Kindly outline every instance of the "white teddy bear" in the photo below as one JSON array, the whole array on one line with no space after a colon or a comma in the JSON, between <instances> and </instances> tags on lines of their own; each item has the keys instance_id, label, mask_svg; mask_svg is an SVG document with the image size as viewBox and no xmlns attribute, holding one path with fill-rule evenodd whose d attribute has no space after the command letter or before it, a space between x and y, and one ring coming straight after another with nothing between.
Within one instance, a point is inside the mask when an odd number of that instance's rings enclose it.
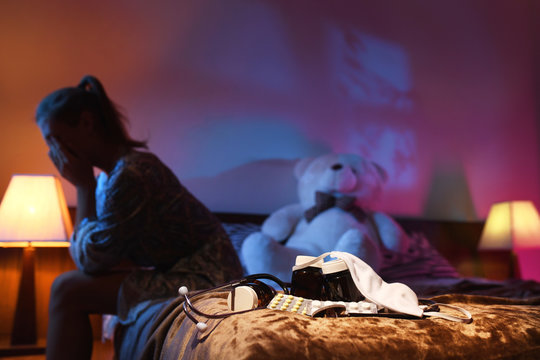
<instances>
[{"instance_id":1,"label":"white teddy bear","mask_svg":"<svg viewBox=\"0 0 540 360\"><path fill-rule=\"evenodd\" d=\"M387 176L385 171L375 163L353 154L329 154L320 157L303 159L297 163L294 170L298 183L299 203L289 204L272 213L263 223L261 231L249 235L242 244L241 253L248 273L270 273L285 281L290 279L293 267L297 255L318 256L323 253L335 250L351 253L364 260L376 271L381 267L383 248L399 253L407 251L410 240L401 227L389 216L384 213L371 210L375 205Z\"/></svg>"}]
</instances>

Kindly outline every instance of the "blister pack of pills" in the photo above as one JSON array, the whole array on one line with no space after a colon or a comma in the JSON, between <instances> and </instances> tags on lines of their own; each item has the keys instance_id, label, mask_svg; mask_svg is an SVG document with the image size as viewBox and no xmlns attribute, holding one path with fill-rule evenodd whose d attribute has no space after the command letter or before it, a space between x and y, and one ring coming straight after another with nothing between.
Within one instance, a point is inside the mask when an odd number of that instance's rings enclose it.
<instances>
[{"instance_id":1,"label":"blister pack of pills","mask_svg":"<svg viewBox=\"0 0 540 360\"><path fill-rule=\"evenodd\" d=\"M277 293L267 307L267 308L271 309L291 312L309 316L316 316L322 312L331 309L341 314L339 315L351 316L370 315L377 314L381 309L375 304L368 301L351 302L335 301L325 301L306 299L290 295L286 295L282 293Z\"/></svg>"}]
</instances>

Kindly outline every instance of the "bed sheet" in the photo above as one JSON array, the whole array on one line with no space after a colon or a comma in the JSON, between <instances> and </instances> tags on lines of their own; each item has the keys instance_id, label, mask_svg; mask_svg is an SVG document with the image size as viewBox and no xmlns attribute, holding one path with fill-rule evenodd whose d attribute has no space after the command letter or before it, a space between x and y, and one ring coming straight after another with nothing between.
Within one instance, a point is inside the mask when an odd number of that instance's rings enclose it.
<instances>
[{"instance_id":1,"label":"bed sheet","mask_svg":"<svg viewBox=\"0 0 540 360\"><path fill-rule=\"evenodd\" d=\"M511 358L531 359L540 357L540 298L514 299L476 295L451 294L432 297L434 301L463 307L472 313L473 320L471 324L458 323L436 318L411 319L407 318L370 317L315 318L278 310L263 309L222 319L207 320L208 329L204 332L197 331L195 324L186 317L182 310L180 298L170 303L153 332L142 353L142 359L313 359L390 358L411 359L426 358L449 359L488 359ZM195 305L203 311L214 313L227 311L226 293L201 295Z\"/></svg>"}]
</instances>

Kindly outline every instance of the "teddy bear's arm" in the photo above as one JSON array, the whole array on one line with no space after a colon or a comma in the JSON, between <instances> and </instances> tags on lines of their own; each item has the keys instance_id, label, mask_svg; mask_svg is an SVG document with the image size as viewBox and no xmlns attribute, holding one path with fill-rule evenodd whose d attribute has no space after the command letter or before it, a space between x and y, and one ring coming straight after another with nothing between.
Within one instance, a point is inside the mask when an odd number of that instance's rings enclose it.
<instances>
[{"instance_id":1,"label":"teddy bear's arm","mask_svg":"<svg viewBox=\"0 0 540 360\"><path fill-rule=\"evenodd\" d=\"M373 219L377 227L377 230L385 247L390 250L402 253L408 250L410 243L410 238L400 225L390 216L382 212L375 212L373 215Z\"/></svg>"},{"instance_id":2,"label":"teddy bear's arm","mask_svg":"<svg viewBox=\"0 0 540 360\"><path fill-rule=\"evenodd\" d=\"M298 202L297 204L293 204L287 205L273 212L264 222L262 226L262 232L277 241L282 241L287 239L293 232L298 222L302 219L304 210Z\"/></svg>"}]
</instances>

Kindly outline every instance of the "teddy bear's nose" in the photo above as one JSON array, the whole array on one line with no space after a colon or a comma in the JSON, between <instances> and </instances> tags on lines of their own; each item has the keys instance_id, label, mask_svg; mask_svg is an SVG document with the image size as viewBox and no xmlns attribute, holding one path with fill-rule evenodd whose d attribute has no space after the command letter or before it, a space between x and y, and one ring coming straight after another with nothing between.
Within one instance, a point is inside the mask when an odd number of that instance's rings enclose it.
<instances>
[{"instance_id":1,"label":"teddy bear's nose","mask_svg":"<svg viewBox=\"0 0 540 360\"><path fill-rule=\"evenodd\" d=\"M343 168L343 165L339 163L334 164L331 168L333 170L339 170Z\"/></svg>"}]
</instances>

